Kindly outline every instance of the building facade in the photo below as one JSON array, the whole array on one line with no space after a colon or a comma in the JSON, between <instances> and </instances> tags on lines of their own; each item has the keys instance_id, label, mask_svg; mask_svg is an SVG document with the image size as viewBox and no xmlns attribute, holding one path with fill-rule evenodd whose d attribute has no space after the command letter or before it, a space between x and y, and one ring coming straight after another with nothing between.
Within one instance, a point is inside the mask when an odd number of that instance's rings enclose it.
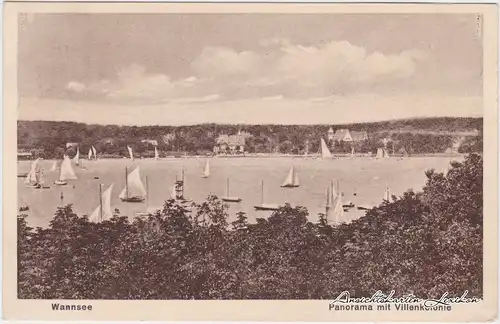
<instances>
[{"instance_id":1,"label":"building facade","mask_svg":"<svg viewBox=\"0 0 500 324\"><path fill-rule=\"evenodd\" d=\"M331 140L341 142L358 142L363 141L368 139L368 136L366 131L351 131L347 129L338 129L334 134ZM330 131L329 134L330 135Z\"/></svg>"},{"instance_id":2,"label":"building facade","mask_svg":"<svg viewBox=\"0 0 500 324\"><path fill-rule=\"evenodd\" d=\"M245 150L245 137L240 134L236 135L220 135L216 140L214 147L214 153L217 154L225 153L226 154L234 154L243 153Z\"/></svg>"}]
</instances>

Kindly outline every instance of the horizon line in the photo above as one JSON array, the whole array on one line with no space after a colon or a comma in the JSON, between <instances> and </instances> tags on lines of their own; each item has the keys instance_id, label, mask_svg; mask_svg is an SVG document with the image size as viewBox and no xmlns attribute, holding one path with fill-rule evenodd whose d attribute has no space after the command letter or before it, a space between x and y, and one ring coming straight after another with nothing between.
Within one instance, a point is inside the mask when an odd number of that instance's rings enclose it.
<instances>
[{"instance_id":1,"label":"horizon line","mask_svg":"<svg viewBox=\"0 0 500 324\"><path fill-rule=\"evenodd\" d=\"M289 124L285 123L243 123L239 122L235 123L228 123L208 122L188 124L127 124L97 123L88 123L79 121L65 120L45 120L37 119L39 120L18 119L17 122L42 122L65 123L71 123L87 125L129 127L180 127L204 125L224 125L239 126L237 125L246 126L319 126L349 125L362 124L372 124L388 122L431 119L442 119L446 118L455 119L483 119L485 116L418 116L414 117L398 118L390 119L386 119L375 121L356 122L324 123L319 123L297 124L293 123Z\"/></svg>"}]
</instances>

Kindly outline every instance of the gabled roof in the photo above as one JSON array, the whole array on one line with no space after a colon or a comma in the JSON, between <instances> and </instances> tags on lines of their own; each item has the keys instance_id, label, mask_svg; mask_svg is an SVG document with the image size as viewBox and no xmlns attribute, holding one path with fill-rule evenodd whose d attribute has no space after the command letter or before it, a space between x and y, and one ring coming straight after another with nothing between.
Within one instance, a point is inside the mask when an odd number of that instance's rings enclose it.
<instances>
[{"instance_id":1,"label":"gabled roof","mask_svg":"<svg viewBox=\"0 0 500 324\"><path fill-rule=\"evenodd\" d=\"M226 144L232 146L241 146L245 145L245 140L244 136L240 135L221 135L216 139L216 143L217 145Z\"/></svg>"},{"instance_id":2,"label":"gabled roof","mask_svg":"<svg viewBox=\"0 0 500 324\"><path fill-rule=\"evenodd\" d=\"M153 140L145 139L140 141L143 143L153 144L151 145L156 146L158 145L158 144L157 140Z\"/></svg>"},{"instance_id":3,"label":"gabled roof","mask_svg":"<svg viewBox=\"0 0 500 324\"><path fill-rule=\"evenodd\" d=\"M336 131L334 135L333 140L339 141L343 140L346 135L349 134L349 130L345 129L340 129Z\"/></svg>"},{"instance_id":4,"label":"gabled roof","mask_svg":"<svg viewBox=\"0 0 500 324\"><path fill-rule=\"evenodd\" d=\"M365 131L359 131L361 132L355 131L351 131L353 132L350 132L351 137L353 141L359 141L364 140L368 138L367 132Z\"/></svg>"}]
</instances>

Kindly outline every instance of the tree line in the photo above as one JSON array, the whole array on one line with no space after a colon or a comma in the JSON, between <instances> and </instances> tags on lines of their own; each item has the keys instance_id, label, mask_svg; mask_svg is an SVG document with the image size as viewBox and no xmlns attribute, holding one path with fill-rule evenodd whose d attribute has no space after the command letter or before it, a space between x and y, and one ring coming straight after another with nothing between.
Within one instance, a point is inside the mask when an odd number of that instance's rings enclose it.
<instances>
[{"instance_id":1,"label":"tree line","mask_svg":"<svg viewBox=\"0 0 500 324\"><path fill-rule=\"evenodd\" d=\"M445 292L459 297L467 289L470 295L481 298L483 293L483 186L483 162L481 154L470 154L463 163L453 162L447 174L426 171L427 182L422 191L409 191L369 211L367 215L347 224L330 226L322 214L318 223L308 222L308 211L302 207L284 206L269 217L250 225L244 213L239 213L236 220L230 224L226 205L215 196L210 196L192 212L170 200L156 214L130 221L116 210L112 219L101 223L90 223L85 216L77 216L69 205L58 209L48 228L30 228L23 213L18 215L18 298L29 299L329 299L343 291L349 291L352 297L370 296L377 290L388 291L395 290L397 295L412 293L421 298L437 298Z\"/></svg>"},{"instance_id":2,"label":"tree line","mask_svg":"<svg viewBox=\"0 0 500 324\"><path fill-rule=\"evenodd\" d=\"M222 134L234 135L240 131L246 134L245 151L249 153L277 153L292 154L319 153L321 137L328 142L327 134L329 128L337 129L346 128L352 131L367 131L369 139L358 143L329 142L330 149L335 153L350 153L353 147L357 153L374 153L382 145L382 139L388 138L392 141L388 143L390 152L394 146L396 153L403 149L409 153L437 153L444 152L452 146L454 136L411 133L391 134L390 131L396 130L461 131L475 129L481 131L480 136L468 139L460 151L466 152L482 152L482 118L426 118L370 123L363 123L343 125L242 125L203 124L187 126L143 126L91 125L69 122L31 121L18 121L18 148L22 150L32 150L35 155L47 158L59 158L66 153L71 155L75 154L75 148L66 148L66 143L77 143L82 151L88 151L93 145L101 157L119 157L128 156L127 145L132 147L137 156L150 157L154 156L154 145L143 140L155 140L161 156L169 152L181 152L189 154L205 154L212 152L218 136Z\"/></svg>"}]
</instances>

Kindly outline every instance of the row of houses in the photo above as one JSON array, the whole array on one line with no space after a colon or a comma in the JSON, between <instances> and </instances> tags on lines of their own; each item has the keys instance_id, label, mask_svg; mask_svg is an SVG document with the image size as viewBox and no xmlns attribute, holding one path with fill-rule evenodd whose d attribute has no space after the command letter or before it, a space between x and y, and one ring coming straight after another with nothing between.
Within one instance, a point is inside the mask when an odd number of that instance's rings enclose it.
<instances>
[{"instance_id":1,"label":"row of houses","mask_svg":"<svg viewBox=\"0 0 500 324\"><path fill-rule=\"evenodd\" d=\"M214 154L225 153L235 154L245 152L245 147L246 139L251 136L249 133L239 132L235 135L221 135L216 139L215 144L213 150ZM368 139L368 135L366 131L351 131L348 129L339 129L335 133L331 127L327 133L327 137L329 141L348 142L358 142L363 141Z\"/></svg>"},{"instance_id":2,"label":"row of houses","mask_svg":"<svg viewBox=\"0 0 500 324\"><path fill-rule=\"evenodd\" d=\"M332 128L330 128L327 133L327 137L329 141L348 142L358 142L363 141L368 139L368 135L366 131L351 131L348 129L340 129L335 132L334 132Z\"/></svg>"}]
</instances>

